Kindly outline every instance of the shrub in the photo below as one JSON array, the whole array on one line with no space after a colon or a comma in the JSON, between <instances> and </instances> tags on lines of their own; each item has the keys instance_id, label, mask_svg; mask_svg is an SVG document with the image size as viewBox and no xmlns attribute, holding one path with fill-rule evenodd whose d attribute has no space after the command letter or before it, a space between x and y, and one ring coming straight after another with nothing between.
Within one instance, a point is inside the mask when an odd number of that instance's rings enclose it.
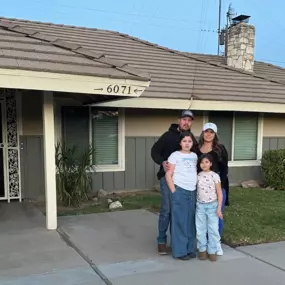
<instances>
[{"instance_id":1,"label":"shrub","mask_svg":"<svg viewBox=\"0 0 285 285\"><path fill-rule=\"evenodd\" d=\"M267 185L279 190L285 190L285 149L280 149L278 150L269 150L264 153L262 159L261 164L261 168L265 178Z\"/></svg>"},{"instance_id":2,"label":"shrub","mask_svg":"<svg viewBox=\"0 0 285 285\"><path fill-rule=\"evenodd\" d=\"M88 194L91 190L91 180L92 172L89 170L94 170L94 166L90 162L94 152L91 146L82 152L79 152L77 146L69 147L65 144L58 143L56 146L56 159L56 168L57 174L56 178L57 186L57 197L59 203L65 206L73 206L78 207L84 201L88 200Z\"/></svg>"}]
</instances>

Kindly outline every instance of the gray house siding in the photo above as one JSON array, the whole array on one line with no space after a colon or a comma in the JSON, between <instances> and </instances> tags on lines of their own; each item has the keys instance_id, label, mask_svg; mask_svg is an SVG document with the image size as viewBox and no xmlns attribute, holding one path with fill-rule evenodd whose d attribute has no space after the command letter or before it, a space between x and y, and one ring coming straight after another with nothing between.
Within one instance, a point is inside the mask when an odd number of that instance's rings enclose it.
<instances>
[{"instance_id":1,"label":"gray house siding","mask_svg":"<svg viewBox=\"0 0 285 285\"><path fill-rule=\"evenodd\" d=\"M43 136L20 136L21 150L21 166L22 196L25 198L40 200L44 197L45 193L44 192L45 188L44 183L44 166L43 141Z\"/></svg>"},{"instance_id":2,"label":"gray house siding","mask_svg":"<svg viewBox=\"0 0 285 285\"><path fill-rule=\"evenodd\" d=\"M281 149L285 149L285 137L281 138L275 137L265 137L263 140L263 152L267 150Z\"/></svg>"},{"instance_id":3,"label":"gray house siding","mask_svg":"<svg viewBox=\"0 0 285 285\"><path fill-rule=\"evenodd\" d=\"M128 190L140 189L139 190L153 189L158 183L156 176L159 167L151 160L150 153L151 148L158 137L126 137L126 163L124 172L111 172L93 173L92 187L97 190L102 189L107 191ZM31 199L42 199L44 196L44 188L43 149L43 143L42 136L21 136L21 162L23 197ZM262 178L260 167L256 166L251 166L247 167L231 167L229 171L229 177L231 184L238 184L245 180L254 179L260 181ZM285 138L267 137L263 141L263 150L285 148Z\"/></svg>"}]
</instances>

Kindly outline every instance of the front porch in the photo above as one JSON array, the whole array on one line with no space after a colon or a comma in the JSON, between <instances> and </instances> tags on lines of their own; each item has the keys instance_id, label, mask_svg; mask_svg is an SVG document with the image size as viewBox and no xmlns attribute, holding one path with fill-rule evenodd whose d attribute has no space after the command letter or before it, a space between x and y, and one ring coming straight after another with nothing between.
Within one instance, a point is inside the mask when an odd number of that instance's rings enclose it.
<instances>
[{"instance_id":1,"label":"front porch","mask_svg":"<svg viewBox=\"0 0 285 285\"><path fill-rule=\"evenodd\" d=\"M56 106L54 101L55 93L61 94L61 98L74 98L73 94L66 92L61 92L65 89L59 84L55 85L55 91L47 90L37 91L29 77L25 78L11 76L11 74L6 75L7 85L15 84L15 87L30 87L30 89L18 89L0 88L0 102L1 106L0 111L1 124L0 135L0 157L4 157L0 161L0 200L10 202L13 200L23 201L25 199L40 199L45 201L46 205L46 228L50 230L57 230L57 205L56 182L55 148L56 142L60 139L58 135L60 128L55 122ZM138 97L150 83L145 79L142 80L103 78L94 77L85 79L89 84L89 88L94 83L94 87L100 87L94 89L92 94L81 93L79 89L77 95L78 104L82 106L88 102L104 101L113 98L119 99L124 96L134 97ZM53 79L57 82L65 77L56 75L55 78L48 78L41 77L43 73L38 77L36 72L34 79L37 84L41 84L44 88L48 89L48 80L52 86ZM78 89L82 82L77 82ZM71 78L65 78L66 81L71 80ZM65 91L69 91L70 85ZM73 82L76 78L74 75ZM33 93L32 97L28 96Z\"/></svg>"}]
</instances>

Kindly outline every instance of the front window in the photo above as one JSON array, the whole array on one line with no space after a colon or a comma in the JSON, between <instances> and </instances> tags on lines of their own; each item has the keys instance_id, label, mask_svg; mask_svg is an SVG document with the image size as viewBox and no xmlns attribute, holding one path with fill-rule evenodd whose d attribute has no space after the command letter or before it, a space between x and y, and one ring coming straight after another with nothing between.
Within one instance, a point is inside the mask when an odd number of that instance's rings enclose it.
<instances>
[{"instance_id":1,"label":"front window","mask_svg":"<svg viewBox=\"0 0 285 285\"><path fill-rule=\"evenodd\" d=\"M96 171L124 171L124 147L125 142L124 127L124 117L123 110L114 108L83 107L81 106L64 106L62 109L62 121L63 139L68 146L71 147L76 146L80 152L92 145L94 150L94 154L92 158L92 164L96 166Z\"/></svg>"},{"instance_id":2,"label":"front window","mask_svg":"<svg viewBox=\"0 0 285 285\"><path fill-rule=\"evenodd\" d=\"M93 164L98 166L107 165L118 165L119 161L119 142L118 138L119 130L119 113L117 109L109 110L102 110L94 108L91 108L91 117L92 139L92 144L95 150L93 158Z\"/></svg>"},{"instance_id":3,"label":"front window","mask_svg":"<svg viewBox=\"0 0 285 285\"><path fill-rule=\"evenodd\" d=\"M222 144L224 144L228 152L229 157L229 161L244 161L257 160L258 146L258 113L236 112L211 112L209 115L209 121L215 123L218 128L218 135Z\"/></svg>"}]
</instances>

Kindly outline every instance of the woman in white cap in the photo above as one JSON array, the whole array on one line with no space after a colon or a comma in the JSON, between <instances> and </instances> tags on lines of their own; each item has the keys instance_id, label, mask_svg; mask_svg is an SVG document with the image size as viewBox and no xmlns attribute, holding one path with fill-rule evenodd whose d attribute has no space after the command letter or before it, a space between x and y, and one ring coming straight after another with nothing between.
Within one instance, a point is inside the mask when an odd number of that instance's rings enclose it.
<instances>
[{"instance_id":1,"label":"woman in white cap","mask_svg":"<svg viewBox=\"0 0 285 285\"><path fill-rule=\"evenodd\" d=\"M217 127L214 123L209 122L204 125L199 141L199 152L197 153L198 157L204 154L209 154L212 158L212 170L220 176L222 189L223 191L223 196L222 211L224 211L224 206L229 205L229 201L228 197L229 193L228 168L228 154L226 149L224 145L220 143L217 133L218 132ZM219 219L219 229L220 235L222 235L223 227L224 223L222 219ZM217 246L217 255L223 255L223 251L220 242ZM199 164L198 166L198 174L201 170Z\"/></svg>"}]
</instances>

